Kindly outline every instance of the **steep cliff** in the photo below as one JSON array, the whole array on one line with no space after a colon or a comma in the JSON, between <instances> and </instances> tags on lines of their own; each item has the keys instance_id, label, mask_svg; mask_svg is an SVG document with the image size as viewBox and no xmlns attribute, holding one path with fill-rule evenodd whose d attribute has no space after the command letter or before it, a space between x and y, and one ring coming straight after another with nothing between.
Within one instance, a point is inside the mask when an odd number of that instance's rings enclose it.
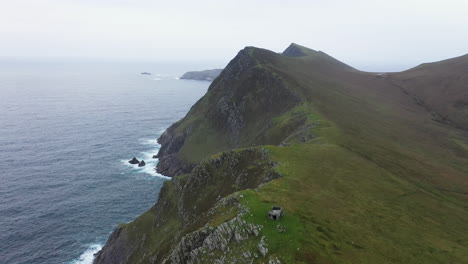
<instances>
[{"instance_id":1,"label":"steep cliff","mask_svg":"<svg viewBox=\"0 0 468 264\"><path fill-rule=\"evenodd\" d=\"M229 63L225 69L209 88L208 93L194 105L185 118L169 127L158 140L162 147L157 156L159 160L157 171L165 175L174 176L189 172L195 164L205 157L216 153L234 148L268 144L279 144L295 129L303 124L305 120L292 120L288 126L279 127L275 124L274 119L304 101L291 84L273 70L277 55L270 51L248 47L243 50Z\"/></svg>"},{"instance_id":2,"label":"steep cliff","mask_svg":"<svg viewBox=\"0 0 468 264\"><path fill-rule=\"evenodd\" d=\"M184 263L192 258L193 251L207 244L211 244L212 248L222 246L212 237L221 232L226 236L222 243L228 244L241 236L247 238L259 232L257 228L244 223L240 217L247 211L240 204L236 195L228 196L234 192L251 188L255 188L281 176L273 169L277 164L270 160L268 152L260 148L252 148L239 151L230 151L203 162L196 166L191 173L183 177L177 177L165 183L160 193L158 201L154 207L131 223L122 225L114 231L105 247L96 256L95 263ZM237 227L245 224L245 228L225 230L220 231L218 227L222 222L233 220ZM247 232L246 228L252 228Z\"/></svg>"},{"instance_id":3,"label":"steep cliff","mask_svg":"<svg viewBox=\"0 0 468 264\"><path fill-rule=\"evenodd\" d=\"M170 127L159 139L160 145L158 171L175 178L165 183L155 206L134 221L120 226L110 237L106 245L96 258L95 263L447 263L464 263L468 261L468 133L463 126L463 102L468 100L462 83L468 76L463 59L433 64L430 72L443 74L426 76L426 69L392 74L378 74L361 72L323 53L294 44L281 54L251 47L241 50L184 118ZM266 216L272 206L282 206L285 216L276 222ZM441 115L451 122L441 121ZM438 99L442 95L452 95Z\"/></svg>"}]
</instances>

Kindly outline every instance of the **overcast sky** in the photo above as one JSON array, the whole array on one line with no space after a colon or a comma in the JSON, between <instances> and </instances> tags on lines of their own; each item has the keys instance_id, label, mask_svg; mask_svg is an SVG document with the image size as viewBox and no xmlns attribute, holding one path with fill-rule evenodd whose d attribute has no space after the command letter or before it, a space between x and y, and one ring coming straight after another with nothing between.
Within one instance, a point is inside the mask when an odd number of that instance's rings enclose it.
<instances>
[{"instance_id":1,"label":"overcast sky","mask_svg":"<svg viewBox=\"0 0 468 264\"><path fill-rule=\"evenodd\" d=\"M360 69L375 70L411 67L422 62L435 61L468 53L468 0L353 0L241 0L237 1L203 0L193 1L107 0L0 0L0 56L69 57L139 59L162 61L227 61L245 46L256 46L282 52L292 41L324 52Z\"/></svg>"}]
</instances>

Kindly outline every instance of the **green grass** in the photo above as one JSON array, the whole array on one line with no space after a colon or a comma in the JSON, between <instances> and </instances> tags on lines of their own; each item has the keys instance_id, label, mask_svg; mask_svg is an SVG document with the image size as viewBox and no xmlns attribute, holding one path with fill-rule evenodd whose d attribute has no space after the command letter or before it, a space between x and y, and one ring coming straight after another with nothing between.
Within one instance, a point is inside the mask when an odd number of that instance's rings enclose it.
<instances>
[{"instance_id":1,"label":"green grass","mask_svg":"<svg viewBox=\"0 0 468 264\"><path fill-rule=\"evenodd\" d=\"M220 225L225 222L229 221L237 216L239 212L237 207L235 206L229 206L225 207L222 207L216 210L213 217L212 218L209 222L208 225L212 227L216 227Z\"/></svg>"},{"instance_id":2,"label":"green grass","mask_svg":"<svg viewBox=\"0 0 468 264\"><path fill-rule=\"evenodd\" d=\"M151 258L153 253L164 254L170 250L172 241L182 227L181 221L177 216L177 201L178 197L173 181L166 181L159 195L164 197L165 204L159 203L133 221L125 225L121 236L126 237L125 241L132 250L128 260L132 263L151 263ZM164 210L164 214L160 213ZM158 223L157 227L154 223Z\"/></svg>"},{"instance_id":3,"label":"green grass","mask_svg":"<svg viewBox=\"0 0 468 264\"><path fill-rule=\"evenodd\" d=\"M263 227L261 235L267 237L266 242L269 252L280 255L284 263L294 263L294 257L302 245L297 238L301 237L303 232L305 231L304 226L300 224L300 219L296 216L292 214L288 214L279 221L272 221L267 217L267 213L274 204L271 200L262 200L261 196L254 190L243 191L244 198L241 199L242 204L250 208L250 214L244 215L244 220L253 223L262 225ZM286 227L286 232L278 232L278 225ZM259 238L257 242L251 250L255 252L259 251L255 248L258 244Z\"/></svg>"},{"instance_id":4,"label":"green grass","mask_svg":"<svg viewBox=\"0 0 468 264\"><path fill-rule=\"evenodd\" d=\"M282 163L277 169L284 177L270 183L256 191L246 191L242 203L251 208L253 216L247 216L246 220L266 226L261 234L266 236L272 253L277 255L287 263L462 263L468 261L468 215L466 210L441 197L405 181L373 163L356 155L349 151L333 144L312 143L283 147L268 146L273 159ZM270 221L265 214L274 205L281 205L285 211L285 217L278 222ZM276 228L277 222L287 227L286 233L277 233Z\"/></svg>"},{"instance_id":5,"label":"green grass","mask_svg":"<svg viewBox=\"0 0 468 264\"><path fill-rule=\"evenodd\" d=\"M385 80L364 73L337 70L340 65L331 61L315 66L315 61L325 58L321 55L308 58L275 58L262 67L278 75L304 98L304 102L273 118L268 133L276 137L293 132L298 126L314 124L310 130L315 138L300 145L298 140L290 140L291 145L284 147L267 146L273 159L281 164L277 169L284 177L268 184L256 191L245 191L243 203L251 208L252 216L246 216L246 220L265 225L264 233L273 252L288 263L468 263L468 210L466 193L468 169L467 134L432 120L433 116L393 85ZM285 207L286 215L281 221L287 228L287 233L277 233L276 222L268 221L266 214L273 204ZM246 131L251 136L264 124L260 123Z\"/></svg>"},{"instance_id":6,"label":"green grass","mask_svg":"<svg viewBox=\"0 0 468 264\"><path fill-rule=\"evenodd\" d=\"M145 256L143 263L148 262L151 254L169 250L172 240L206 225L215 227L235 217L237 212L234 207L218 208L214 215L200 218L196 225L185 227L177 216L177 209L183 208L186 214L209 210L218 198L239 191L244 195L240 203L250 208L250 213L243 216L246 221L263 225L261 236L265 236L269 253L287 263L468 263L468 133L453 126L435 121L433 115L388 79L357 71L322 53L299 47L308 56L292 58L255 48L248 48L246 55L251 56L256 65L239 76L235 83L227 86L217 80L207 93L178 125L176 133L192 130L178 154L183 160L193 163L202 161L208 174L178 176L178 180L189 183L190 189L176 189L173 183L166 183L163 189L166 204L157 206L123 228L133 243L140 245L131 257ZM250 146L263 146L270 152L270 158L280 164L274 169L284 176L254 190L244 190L257 186L263 174L271 170L269 161L237 150L227 154L242 161L236 164L210 165L209 159L217 159L226 155L219 152ZM213 119L220 110L215 107L225 95L244 112L239 142L234 144L225 124L233 120L228 117ZM230 245L230 258L245 251L257 252L259 237L253 237L239 244ZM285 216L278 222L267 219L267 213L274 204L284 208ZM283 97L291 91L298 96L288 101ZM243 175L246 184L239 185L238 175ZM286 232L277 232L278 223L286 228ZM268 258L258 258L257 263L267 262ZM307 141L302 140L308 132L312 135ZM212 252L218 257L222 252ZM285 147L277 146L286 141ZM449 115L457 109L449 109Z\"/></svg>"}]
</instances>

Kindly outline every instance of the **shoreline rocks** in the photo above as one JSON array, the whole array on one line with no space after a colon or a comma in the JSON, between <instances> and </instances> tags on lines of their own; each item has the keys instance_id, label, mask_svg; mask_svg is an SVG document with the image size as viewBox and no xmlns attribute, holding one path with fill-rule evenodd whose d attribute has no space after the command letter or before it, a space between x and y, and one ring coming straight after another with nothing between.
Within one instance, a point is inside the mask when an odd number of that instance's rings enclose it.
<instances>
[{"instance_id":1,"label":"shoreline rocks","mask_svg":"<svg viewBox=\"0 0 468 264\"><path fill-rule=\"evenodd\" d=\"M137 157L132 157L134 158L129 161L127 161L131 164L138 164L141 162L137 159L135 158Z\"/></svg>"}]
</instances>

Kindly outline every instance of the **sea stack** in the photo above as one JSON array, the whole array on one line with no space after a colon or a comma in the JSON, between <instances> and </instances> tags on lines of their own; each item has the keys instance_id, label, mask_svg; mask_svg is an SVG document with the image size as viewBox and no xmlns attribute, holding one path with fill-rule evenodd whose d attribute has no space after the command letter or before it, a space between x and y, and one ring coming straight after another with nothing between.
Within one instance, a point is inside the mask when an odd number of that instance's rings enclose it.
<instances>
[{"instance_id":1,"label":"sea stack","mask_svg":"<svg viewBox=\"0 0 468 264\"><path fill-rule=\"evenodd\" d=\"M137 157L132 157L134 158L129 161L127 161L131 164L138 164L141 162L137 159L135 158Z\"/></svg>"}]
</instances>

